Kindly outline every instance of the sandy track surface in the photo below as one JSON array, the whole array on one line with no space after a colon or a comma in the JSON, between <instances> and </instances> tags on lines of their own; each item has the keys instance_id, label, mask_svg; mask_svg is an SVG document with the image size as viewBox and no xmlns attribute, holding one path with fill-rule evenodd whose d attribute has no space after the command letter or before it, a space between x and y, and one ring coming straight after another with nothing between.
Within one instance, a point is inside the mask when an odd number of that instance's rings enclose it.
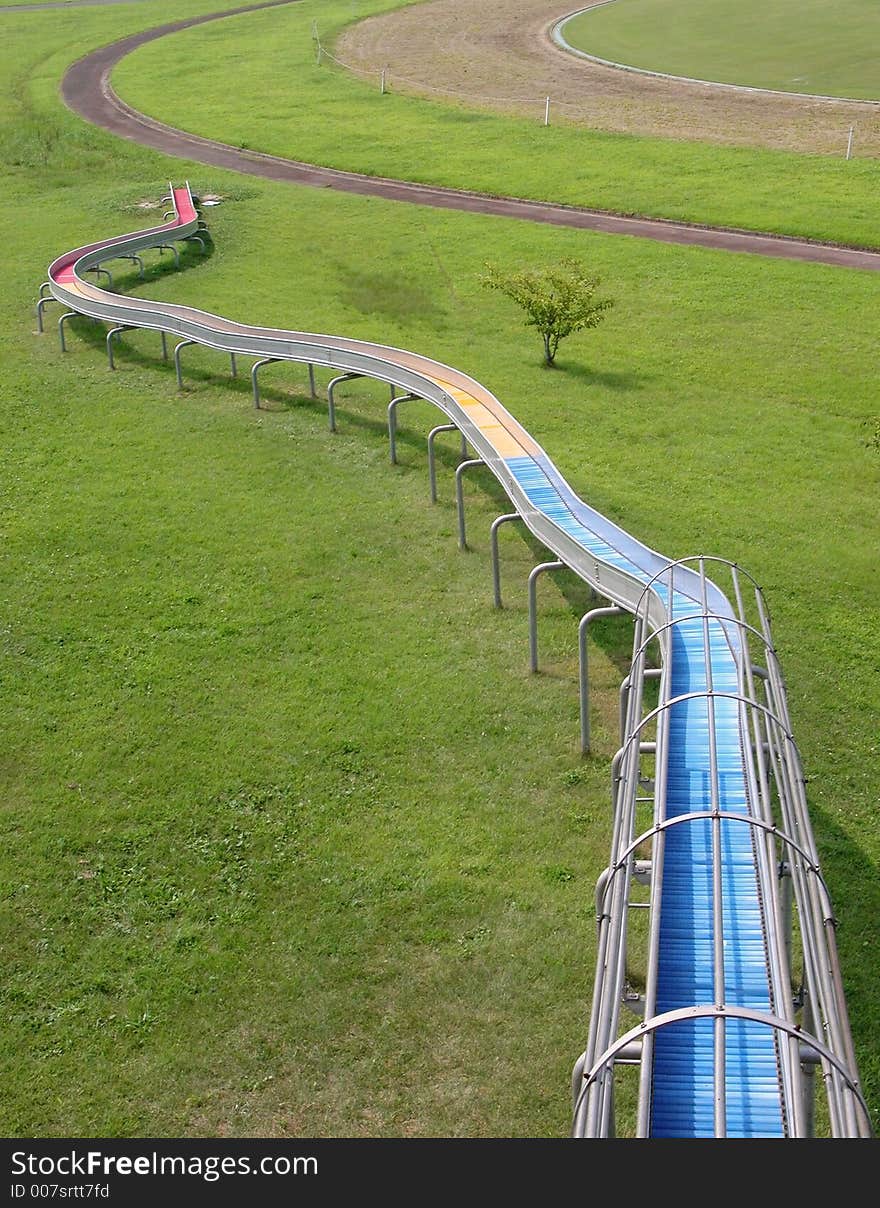
<instances>
[{"instance_id":1,"label":"sandy track surface","mask_svg":"<svg viewBox=\"0 0 880 1208\"><path fill-rule=\"evenodd\" d=\"M855 126L854 155L880 157L880 106L856 102L811 99L745 92L657 79L595 64L563 51L550 40L549 27L567 13L590 5L586 0L430 0L412 7L364 20L343 33L336 51L340 58L362 69L386 69L390 87L415 94L443 96L442 89L461 93L483 105L543 118L545 96L550 95L554 118L580 122L602 130L828 154L845 155L849 126Z\"/></svg>"}]
</instances>

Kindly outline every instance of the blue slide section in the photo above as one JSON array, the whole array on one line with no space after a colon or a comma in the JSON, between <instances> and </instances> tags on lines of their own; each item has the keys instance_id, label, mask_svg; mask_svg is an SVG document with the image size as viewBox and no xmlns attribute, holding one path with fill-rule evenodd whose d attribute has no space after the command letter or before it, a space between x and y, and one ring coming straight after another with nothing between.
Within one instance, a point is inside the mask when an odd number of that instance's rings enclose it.
<instances>
[{"instance_id":1,"label":"blue slide section","mask_svg":"<svg viewBox=\"0 0 880 1208\"><path fill-rule=\"evenodd\" d=\"M667 829L661 891L657 1014L685 1006L713 1004L717 999L714 976L712 823L707 819L678 824ZM712 810L710 706L714 712L717 770L715 788L719 809L750 816L738 701L731 699L698 697L671 705L666 806L667 817ZM757 878L753 826L731 820L721 820L724 1003L771 1012L764 918ZM708 1018L667 1025L655 1033L652 1085L651 1135L659 1137L714 1137L714 1023ZM532 505L550 518L598 560L614 566L647 583L670 563L580 501L547 458L517 457L505 462ZM771 1029L745 1021L727 1020L725 1048L726 1128L730 1137L782 1137L784 1131L775 1036ZM677 572L671 607L671 682L671 697L707 690L709 673L716 693L738 693L737 630L714 618L704 623L702 602L690 574ZM728 600L712 586L708 611L722 617L734 616Z\"/></svg>"}]
</instances>

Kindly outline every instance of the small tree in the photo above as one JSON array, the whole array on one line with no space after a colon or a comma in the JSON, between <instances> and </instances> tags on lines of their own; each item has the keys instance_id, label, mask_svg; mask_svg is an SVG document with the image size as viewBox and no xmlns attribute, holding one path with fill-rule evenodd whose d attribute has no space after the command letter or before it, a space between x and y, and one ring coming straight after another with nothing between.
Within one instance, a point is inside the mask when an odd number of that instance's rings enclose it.
<instances>
[{"instance_id":1,"label":"small tree","mask_svg":"<svg viewBox=\"0 0 880 1208\"><path fill-rule=\"evenodd\" d=\"M506 272L491 264L486 264L486 273L479 279L486 287L499 290L523 308L527 314L526 325L536 327L543 338L545 364L553 366L560 340L583 329L596 327L602 320L604 312L613 305L613 300L594 296L600 281L588 275L584 266L572 258L566 258L554 265L543 268Z\"/></svg>"}]
</instances>

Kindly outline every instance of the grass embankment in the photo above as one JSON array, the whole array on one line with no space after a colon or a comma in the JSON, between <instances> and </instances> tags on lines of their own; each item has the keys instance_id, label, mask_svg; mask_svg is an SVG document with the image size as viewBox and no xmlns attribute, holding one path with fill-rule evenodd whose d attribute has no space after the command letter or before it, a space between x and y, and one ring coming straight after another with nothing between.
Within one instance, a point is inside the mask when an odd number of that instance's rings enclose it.
<instances>
[{"instance_id":1,"label":"grass embankment","mask_svg":"<svg viewBox=\"0 0 880 1208\"><path fill-rule=\"evenodd\" d=\"M876 50L880 35L880 11L874 0L836 0L832 6L825 0L775 0L771 6L761 0L702 0L697 6L684 0L617 0L571 19L562 31L569 44L592 54L626 65L698 79L785 91L862 99L880 98L880 78Z\"/></svg>"},{"instance_id":2,"label":"grass embankment","mask_svg":"<svg viewBox=\"0 0 880 1208\"><path fill-rule=\"evenodd\" d=\"M329 65L317 66L310 35L314 19L327 46L353 14L348 0L305 0L289 9L231 19L150 44L123 61L113 73L114 86L129 103L153 116L199 134L278 155L366 173L692 222L790 234L865 246L877 246L877 162L698 144L596 132L563 123L544 127L540 122L496 115L450 103L431 103L395 94L379 95L378 80L366 82ZM369 0L358 10L361 15L398 6L400 0Z\"/></svg>"},{"instance_id":3,"label":"grass embankment","mask_svg":"<svg viewBox=\"0 0 880 1208\"><path fill-rule=\"evenodd\" d=\"M509 532L504 539L505 613L491 610L486 530L502 503L475 478L467 487L472 554L457 554L448 462L439 507L428 505L423 436L434 415L401 411L401 467L388 466L383 389L358 382L342 395L339 436L330 437L323 408L305 397L303 370L278 365L263 372L268 411L255 414L245 382L231 383L217 353L187 348L183 396L150 333L126 334L110 374L99 331L74 322L68 357L34 331L32 306L47 260L66 247L139 224L138 201L159 197L170 175L227 197L209 216L217 250L175 274L166 255L138 290L244 319L332 330L416 348L477 374L523 420L586 497L670 556L715 549L751 568L768 590L824 864L839 917L842 958L862 1072L878 1102L874 939L878 902L871 718L877 714L875 554L880 468L861 442L861 419L879 410L876 383L864 374L879 336L873 276L568 232L253 182L156 156L84 127L59 106L54 88L64 61L116 34L166 16L79 10L73 27L11 23L4 44L2 131L10 177L0 227L10 247L0 311L5 477L3 488L3 961L2 1124L7 1135L566 1134L569 1068L584 1040L593 961L592 885L608 851L608 778L617 685L629 646L626 623L597 630L596 758L583 763L576 753L575 624L585 593L565 578L541 585L541 676L527 674L524 577L539 554ZM618 304L601 329L562 347L560 370L548 373L509 308L476 284L483 259L540 261L567 251L590 259Z\"/></svg>"}]
</instances>

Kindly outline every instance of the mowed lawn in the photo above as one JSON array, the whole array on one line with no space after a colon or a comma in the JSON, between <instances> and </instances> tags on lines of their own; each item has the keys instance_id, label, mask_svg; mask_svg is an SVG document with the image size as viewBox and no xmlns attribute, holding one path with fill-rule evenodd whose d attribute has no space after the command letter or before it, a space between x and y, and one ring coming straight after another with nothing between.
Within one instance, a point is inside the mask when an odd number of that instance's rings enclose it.
<instances>
[{"instance_id":1,"label":"mowed lawn","mask_svg":"<svg viewBox=\"0 0 880 1208\"><path fill-rule=\"evenodd\" d=\"M880 6L873 0L727 0L614 0L568 20L562 33L569 44L588 53L626 65L698 79L785 91L861 99L880 99Z\"/></svg>"},{"instance_id":2,"label":"mowed lawn","mask_svg":"<svg viewBox=\"0 0 880 1208\"><path fill-rule=\"evenodd\" d=\"M119 285L245 320L338 332L417 349L477 375L527 425L586 499L671 556L717 551L752 570L768 594L823 863L840 923L842 965L862 1073L875 1108L880 1101L874 961L880 841L875 812L878 614L875 583L880 461L865 445L864 420L880 411L871 362L880 332L875 276L538 227L256 182L166 159L82 126L56 100L63 63L120 33L170 17L172 5L7 20L0 122L9 187L0 227L10 248L0 313L2 423L2 846L0 1120L6 1135L566 1135L569 1068L585 1043L594 955L593 885L609 851L609 763L615 748L616 687L625 670L631 632L625 619L596 630L595 757L577 755L576 623L588 599L569 575L541 584L541 675L527 673L526 573L544 554L509 530L503 537L505 610L492 610L487 526L506 505L488 477L467 480L470 553L457 552L451 484L455 442L442 457L440 503L428 503L424 435L437 416L421 404L401 413L400 466L388 464L384 387L357 382L342 391L335 437L297 366L267 367L261 413L219 353L187 348L182 394L151 333L127 333L109 372L101 329L75 321L62 357L49 307L46 336L37 336L32 307L48 261L63 249L152 221L169 177L224 198L208 215L215 246L205 259L190 249L179 273L153 253L146 282L120 276ZM618 304L598 330L563 344L556 372L541 368L539 344L506 303L478 285L483 261L539 263L566 253L585 258Z\"/></svg>"}]
</instances>

